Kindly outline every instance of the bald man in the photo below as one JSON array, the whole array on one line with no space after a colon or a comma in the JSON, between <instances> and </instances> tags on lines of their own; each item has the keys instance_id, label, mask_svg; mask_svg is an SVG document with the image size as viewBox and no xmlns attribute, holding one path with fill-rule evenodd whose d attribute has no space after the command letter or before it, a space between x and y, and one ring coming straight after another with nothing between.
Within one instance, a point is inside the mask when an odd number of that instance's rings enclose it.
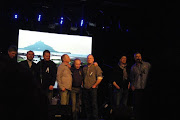
<instances>
[{"instance_id":1,"label":"bald man","mask_svg":"<svg viewBox=\"0 0 180 120\"><path fill-rule=\"evenodd\" d=\"M69 65L70 59L70 57L66 54L65 54L61 56L62 63L59 66L57 72L57 78L58 86L60 90L61 101L61 105L68 105L69 103L69 98L70 92L72 88L72 73L70 69L70 63Z\"/></svg>"},{"instance_id":2,"label":"bald man","mask_svg":"<svg viewBox=\"0 0 180 120\"><path fill-rule=\"evenodd\" d=\"M83 84L84 90L83 90L85 109L87 117L88 120L92 119L94 120L98 120L98 113L97 96L97 92L98 86L101 82L103 78L102 73L102 71L100 67L98 66L96 66L92 63L94 63L94 59L93 54L92 56L91 54L87 56L87 63L89 64L83 67L84 76L85 76Z\"/></svg>"}]
</instances>

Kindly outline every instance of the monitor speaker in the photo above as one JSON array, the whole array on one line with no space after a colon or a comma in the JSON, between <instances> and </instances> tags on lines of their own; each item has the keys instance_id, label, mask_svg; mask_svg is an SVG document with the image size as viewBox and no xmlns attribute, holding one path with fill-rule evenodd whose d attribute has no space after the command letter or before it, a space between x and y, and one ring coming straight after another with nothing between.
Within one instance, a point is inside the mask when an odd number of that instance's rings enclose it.
<instances>
[{"instance_id":1,"label":"monitor speaker","mask_svg":"<svg viewBox=\"0 0 180 120\"><path fill-rule=\"evenodd\" d=\"M71 105L49 105L48 110L48 116L49 120L71 120L72 116L72 109Z\"/></svg>"}]
</instances>

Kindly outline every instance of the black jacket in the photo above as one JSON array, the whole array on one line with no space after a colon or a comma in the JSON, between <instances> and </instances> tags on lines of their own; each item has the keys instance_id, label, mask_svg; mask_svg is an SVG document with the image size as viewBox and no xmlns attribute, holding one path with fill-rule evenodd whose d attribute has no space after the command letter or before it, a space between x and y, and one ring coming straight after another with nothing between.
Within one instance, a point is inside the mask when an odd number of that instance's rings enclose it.
<instances>
[{"instance_id":1,"label":"black jacket","mask_svg":"<svg viewBox=\"0 0 180 120\"><path fill-rule=\"evenodd\" d=\"M40 60L42 61L38 62L37 67L38 81L41 86L44 90L48 90L49 86L52 85L54 86L56 79L57 69L56 65L53 61L49 60L51 61ZM42 78L42 82L41 84L41 80ZM49 67L49 71L48 69Z\"/></svg>"},{"instance_id":2,"label":"black jacket","mask_svg":"<svg viewBox=\"0 0 180 120\"><path fill-rule=\"evenodd\" d=\"M22 61L19 63L22 68L26 71L32 73L32 75L34 78L35 80L37 76L37 74L36 76L37 72L37 64L33 62L32 61L32 65L30 69L28 63L28 61L27 60L23 61Z\"/></svg>"},{"instance_id":3,"label":"black jacket","mask_svg":"<svg viewBox=\"0 0 180 120\"><path fill-rule=\"evenodd\" d=\"M73 81L72 82L72 87L81 87L84 77L83 73L84 75L83 71L83 68L81 67L78 69L77 69L73 66L72 65L71 69Z\"/></svg>"},{"instance_id":4,"label":"black jacket","mask_svg":"<svg viewBox=\"0 0 180 120\"><path fill-rule=\"evenodd\" d=\"M128 88L128 84L130 80L129 79L129 69L127 66L126 69L128 76L127 80L123 80L123 69L120 68L118 64L117 67L116 65L113 69L112 76L112 83L115 82L116 82L117 85L121 88Z\"/></svg>"},{"instance_id":5,"label":"black jacket","mask_svg":"<svg viewBox=\"0 0 180 120\"><path fill-rule=\"evenodd\" d=\"M28 73L17 63L17 59L15 58L11 59L8 55L6 56L0 56L0 73L2 78L0 80L0 88L2 100L1 98L0 103L0 112L7 118L11 117L12 116L16 119L22 118L26 119L27 117L27 115L30 119L32 117L28 115L33 113L29 110L33 109L33 104L32 99L33 94L32 89L32 78L27 76ZM11 116L7 116L10 115L11 113ZM14 102L11 101L13 100Z\"/></svg>"},{"instance_id":6,"label":"black jacket","mask_svg":"<svg viewBox=\"0 0 180 120\"><path fill-rule=\"evenodd\" d=\"M11 58L7 55L2 55L4 56L0 56L0 69L1 77L0 84L1 84L0 88L3 87L1 88L5 90L1 90L3 91L6 90L4 91L13 90L17 88L15 87L21 83L19 77L20 71L19 66L16 60L16 58L11 59L13 58Z\"/></svg>"}]
</instances>

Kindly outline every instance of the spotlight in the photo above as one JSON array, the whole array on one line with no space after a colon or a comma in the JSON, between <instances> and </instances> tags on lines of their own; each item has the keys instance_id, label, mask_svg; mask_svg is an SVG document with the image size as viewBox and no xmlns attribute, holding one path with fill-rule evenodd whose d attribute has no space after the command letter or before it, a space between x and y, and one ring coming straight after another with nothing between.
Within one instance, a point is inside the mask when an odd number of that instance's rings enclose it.
<instances>
[{"instance_id":1,"label":"spotlight","mask_svg":"<svg viewBox=\"0 0 180 120\"><path fill-rule=\"evenodd\" d=\"M118 28L121 29L120 20L118 23Z\"/></svg>"},{"instance_id":2,"label":"spotlight","mask_svg":"<svg viewBox=\"0 0 180 120\"><path fill-rule=\"evenodd\" d=\"M38 15L38 20L40 23L41 19L41 15Z\"/></svg>"},{"instance_id":3,"label":"spotlight","mask_svg":"<svg viewBox=\"0 0 180 120\"><path fill-rule=\"evenodd\" d=\"M82 18L80 26L82 27L83 26L83 22L84 22Z\"/></svg>"},{"instance_id":4,"label":"spotlight","mask_svg":"<svg viewBox=\"0 0 180 120\"><path fill-rule=\"evenodd\" d=\"M60 23L62 26L63 22L63 17L61 17Z\"/></svg>"},{"instance_id":5,"label":"spotlight","mask_svg":"<svg viewBox=\"0 0 180 120\"><path fill-rule=\"evenodd\" d=\"M15 13L14 18L17 19L18 17L17 13L16 15Z\"/></svg>"}]
</instances>

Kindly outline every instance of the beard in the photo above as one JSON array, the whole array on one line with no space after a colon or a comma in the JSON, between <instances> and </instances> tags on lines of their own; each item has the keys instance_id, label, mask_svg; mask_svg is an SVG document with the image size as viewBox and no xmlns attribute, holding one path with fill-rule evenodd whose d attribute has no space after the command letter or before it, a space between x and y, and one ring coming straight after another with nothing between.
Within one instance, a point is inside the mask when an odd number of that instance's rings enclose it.
<instances>
[{"instance_id":1,"label":"beard","mask_svg":"<svg viewBox=\"0 0 180 120\"><path fill-rule=\"evenodd\" d=\"M137 64L138 63L142 63L142 59L136 59Z\"/></svg>"}]
</instances>

